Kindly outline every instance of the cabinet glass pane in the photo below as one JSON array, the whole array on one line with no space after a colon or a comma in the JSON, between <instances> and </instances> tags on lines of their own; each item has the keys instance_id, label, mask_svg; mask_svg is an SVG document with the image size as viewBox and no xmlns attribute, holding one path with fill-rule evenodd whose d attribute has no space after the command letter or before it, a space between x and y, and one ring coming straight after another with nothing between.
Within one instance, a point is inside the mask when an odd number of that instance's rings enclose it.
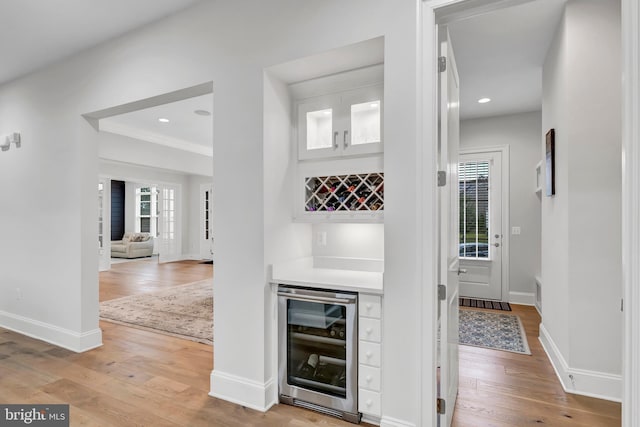
<instances>
[{"instance_id":1,"label":"cabinet glass pane","mask_svg":"<svg viewBox=\"0 0 640 427\"><path fill-rule=\"evenodd\" d=\"M378 100L357 104L351 105L351 145L359 145L373 143L378 143L381 141L380 110L380 101Z\"/></svg>"},{"instance_id":2,"label":"cabinet glass pane","mask_svg":"<svg viewBox=\"0 0 640 427\"><path fill-rule=\"evenodd\" d=\"M306 113L307 131L307 149L310 150L328 148L332 148L332 141L331 139L333 127L332 122L332 109L325 109L323 110L314 111Z\"/></svg>"}]
</instances>

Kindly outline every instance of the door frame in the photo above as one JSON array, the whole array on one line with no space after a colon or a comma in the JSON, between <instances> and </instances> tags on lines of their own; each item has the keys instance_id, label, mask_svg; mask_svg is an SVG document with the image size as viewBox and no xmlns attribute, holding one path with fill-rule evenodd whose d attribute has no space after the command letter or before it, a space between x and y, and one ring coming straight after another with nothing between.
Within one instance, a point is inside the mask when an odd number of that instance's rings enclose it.
<instances>
[{"instance_id":1,"label":"door frame","mask_svg":"<svg viewBox=\"0 0 640 427\"><path fill-rule=\"evenodd\" d=\"M510 243L510 218L509 214L510 208L510 196L509 173L510 169L509 164L509 156L510 154L509 145L503 145L499 146L494 146L461 148L459 152L460 157L467 154L480 154L484 153L497 152L501 153L502 195L501 205L502 225L502 249L501 282L502 294L501 301L506 302L510 302L511 298L510 294L509 271L509 265L510 259L509 255Z\"/></svg>"},{"instance_id":2,"label":"door frame","mask_svg":"<svg viewBox=\"0 0 640 427\"><path fill-rule=\"evenodd\" d=\"M640 260L640 5L634 0L621 0L622 74L622 245L623 298L625 302L623 316L623 360L622 427L640 426L640 407L634 403L640 401L640 346L640 329L633 326L640 324ZM417 109L422 121L420 141L423 148L419 158L424 184L420 188L421 207L425 213L420 224L423 255L428 259L421 273L423 312L421 316L423 362L432 365L433 370L423 369L421 375L422 412L421 418L425 424L431 419L431 425L436 425L435 403L436 391L435 377L436 325L432 313L437 312L436 281L427 267L437 265L437 254L429 240L435 235L437 224L433 221L434 195L437 190L434 177L437 172L433 159L437 138L438 112L435 97L437 85L437 25L490 11L529 2L533 0L420 0L418 4L420 28L418 45L422 56L420 61L422 78L419 82L421 94Z\"/></svg>"}]
</instances>

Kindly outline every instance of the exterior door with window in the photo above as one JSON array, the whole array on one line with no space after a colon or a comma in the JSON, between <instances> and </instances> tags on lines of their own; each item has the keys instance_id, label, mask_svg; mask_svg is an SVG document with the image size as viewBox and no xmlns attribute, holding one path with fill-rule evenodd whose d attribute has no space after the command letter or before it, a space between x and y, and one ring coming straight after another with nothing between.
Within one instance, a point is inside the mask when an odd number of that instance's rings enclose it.
<instances>
[{"instance_id":1,"label":"exterior door with window","mask_svg":"<svg viewBox=\"0 0 640 427\"><path fill-rule=\"evenodd\" d=\"M502 245L503 241L502 210L502 152L467 153L460 155L459 172L459 252L461 272L460 279L460 296L481 299L502 300Z\"/></svg>"},{"instance_id":2,"label":"exterior door with window","mask_svg":"<svg viewBox=\"0 0 640 427\"><path fill-rule=\"evenodd\" d=\"M200 189L201 197L201 206L200 213L201 211L200 234L200 258L209 260L213 259L213 239L212 216L213 209L212 202L212 184L203 184Z\"/></svg>"}]
</instances>

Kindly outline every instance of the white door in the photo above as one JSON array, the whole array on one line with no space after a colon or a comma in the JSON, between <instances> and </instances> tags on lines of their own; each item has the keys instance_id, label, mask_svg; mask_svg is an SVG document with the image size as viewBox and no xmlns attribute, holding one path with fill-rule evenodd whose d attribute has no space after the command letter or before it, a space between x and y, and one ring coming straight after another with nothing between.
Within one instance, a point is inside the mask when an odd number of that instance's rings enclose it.
<instances>
[{"instance_id":1,"label":"white door","mask_svg":"<svg viewBox=\"0 0 640 427\"><path fill-rule=\"evenodd\" d=\"M181 259L181 242L179 216L179 187L167 185L163 185L160 189L159 194L159 203L160 207L159 218L159 241L158 250L160 263L175 261Z\"/></svg>"},{"instance_id":2,"label":"white door","mask_svg":"<svg viewBox=\"0 0 640 427\"><path fill-rule=\"evenodd\" d=\"M454 219L458 217L458 182L457 177L459 134L459 83L456 65L446 28L440 31L440 56L446 58L446 69L440 73L440 139L438 161L438 170L445 172L446 179L444 185L439 184L438 200L439 204L439 249L438 282L442 287L438 290L441 297L439 308L439 383L438 390L439 398L444 401L444 408L441 407L438 425L447 427L451 425L458 389L458 264L457 223Z\"/></svg>"},{"instance_id":3,"label":"white door","mask_svg":"<svg viewBox=\"0 0 640 427\"><path fill-rule=\"evenodd\" d=\"M212 184L202 184L200 190L200 206L201 218L199 230L200 236L200 255L202 259L210 260L213 259L213 234L212 223L213 225L212 216L213 211L212 202Z\"/></svg>"},{"instance_id":4,"label":"white door","mask_svg":"<svg viewBox=\"0 0 640 427\"><path fill-rule=\"evenodd\" d=\"M502 242L502 153L498 151L487 152L465 153L460 155L459 172L459 201L460 205L459 252L461 269L465 271L460 277L460 296L479 299L502 300Z\"/></svg>"},{"instance_id":5,"label":"white door","mask_svg":"<svg viewBox=\"0 0 640 427\"><path fill-rule=\"evenodd\" d=\"M98 249L99 271L106 271L111 268L110 248L110 180L100 178L98 185Z\"/></svg>"}]
</instances>

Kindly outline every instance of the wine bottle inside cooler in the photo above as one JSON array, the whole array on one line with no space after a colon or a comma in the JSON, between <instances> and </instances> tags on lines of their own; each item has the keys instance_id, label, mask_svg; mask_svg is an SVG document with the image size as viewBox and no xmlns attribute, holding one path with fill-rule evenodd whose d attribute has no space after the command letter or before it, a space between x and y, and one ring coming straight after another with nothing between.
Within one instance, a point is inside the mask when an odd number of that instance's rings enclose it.
<instances>
[{"instance_id":1,"label":"wine bottle inside cooler","mask_svg":"<svg viewBox=\"0 0 640 427\"><path fill-rule=\"evenodd\" d=\"M298 375L303 378L312 379L315 375L319 360L319 356L316 354L310 354L308 358L302 364L298 371Z\"/></svg>"}]
</instances>

